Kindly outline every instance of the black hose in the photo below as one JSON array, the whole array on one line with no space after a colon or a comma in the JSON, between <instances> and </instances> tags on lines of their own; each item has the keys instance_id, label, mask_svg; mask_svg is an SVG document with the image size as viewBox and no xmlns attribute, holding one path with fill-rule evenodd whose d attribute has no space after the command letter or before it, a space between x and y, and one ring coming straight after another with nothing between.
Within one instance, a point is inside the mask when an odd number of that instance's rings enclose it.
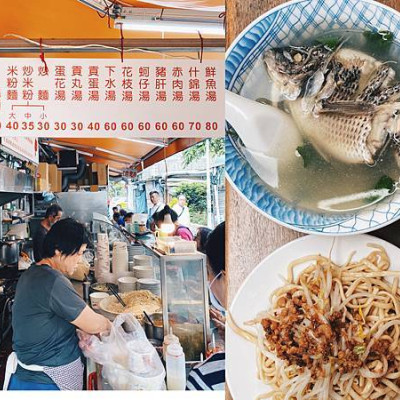
<instances>
[{"instance_id":1,"label":"black hose","mask_svg":"<svg viewBox=\"0 0 400 400\"><path fill-rule=\"evenodd\" d=\"M78 165L77 172L63 171L62 190L63 192L68 191L68 186L70 181L81 179L84 175L86 170L86 161L84 157L80 155Z\"/></svg>"}]
</instances>

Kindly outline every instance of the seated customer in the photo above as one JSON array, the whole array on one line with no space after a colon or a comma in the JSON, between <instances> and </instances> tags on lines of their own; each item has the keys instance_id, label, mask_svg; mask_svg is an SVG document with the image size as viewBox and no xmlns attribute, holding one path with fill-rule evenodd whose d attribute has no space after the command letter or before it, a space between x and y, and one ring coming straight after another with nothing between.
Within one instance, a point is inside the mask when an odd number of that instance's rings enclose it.
<instances>
[{"instance_id":1,"label":"seated customer","mask_svg":"<svg viewBox=\"0 0 400 400\"><path fill-rule=\"evenodd\" d=\"M118 222L118 225L125 226L125 221L124 219L127 214L127 213L124 209L120 209L119 215L120 215Z\"/></svg>"},{"instance_id":2,"label":"seated customer","mask_svg":"<svg viewBox=\"0 0 400 400\"><path fill-rule=\"evenodd\" d=\"M206 227L199 227L196 234L195 239L198 251L204 253L205 255L206 243L208 238L212 230Z\"/></svg>"},{"instance_id":3,"label":"seated customer","mask_svg":"<svg viewBox=\"0 0 400 400\"><path fill-rule=\"evenodd\" d=\"M162 210L154 214L153 217L154 222L159 229L170 236L178 236L185 240L192 241L194 240L193 235L188 227L179 224L178 219L178 214L167 205L162 209Z\"/></svg>"},{"instance_id":4,"label":"seated customer","mask_svg":"<svg viewBox=\"0 0 400 400\"><path fill-rule=\"evenodd\" d=\"M113 214L113 219L112 217L114 224L115 225L119 225L119 223L118 223L121 217L119 213L117 212Z\"/></svg>"},{"instance_id":5,"label":"seated customer","mask_svg":"<svg viewBox=\"0 0 400 400\"><path fill-rule=\"evenodd\" d=\"M212 307L210 312L218 328L224 328L224 319L223 315L225 311L226 303L225 255L225 223L223 222L214 229L209 236L206 246L207 264L210 300ZM189 375L187 382L186 390L224 390L225 386L225 352L219 352L214 354L205 361L193 368Z\"/></svg>"},{"instance_id":6,"label":"seated customer","mask_svg":"<svg viewBox=\"0 0 400 400\"><path fill-rule=\"evenodd\" d=\"M127 224L131 224L132 222L133 214L132 212L128 212L124 217L124 221L125 225Z\"/></svg>"}]
</instances>

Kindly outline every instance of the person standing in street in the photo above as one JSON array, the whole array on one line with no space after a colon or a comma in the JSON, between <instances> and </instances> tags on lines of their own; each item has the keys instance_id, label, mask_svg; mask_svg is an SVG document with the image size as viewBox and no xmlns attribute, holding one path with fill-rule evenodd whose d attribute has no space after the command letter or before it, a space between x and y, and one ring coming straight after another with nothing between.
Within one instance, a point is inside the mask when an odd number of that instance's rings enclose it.
<instances>
[{"instance_id":1,"label":"person standing in street","mask_svg":"<svg viewBox=\"0 0 400 400\"><path fill-rule=\"evenodd\" d=\"M172 209L177 213L178 217L178 222L182 225L188 227L190 226L190 213L189 209L187 205L187 200L185 195L181 194L178 198L178 203L174 205Z\"/></svg>"},{"instance_id":2,"label":"person standing in street","mask_svg":"<svg viewBox=\"0 0 400 400\"><path fill-rule=\"evenodd\" d=\"M148 214L147 227L152 230L154 230L155 229L153 217L155 213L159 212L164 209L165 205L162 200L159 192L155 190L151 191L149 195L152 206L153 207L149 208Z\"/></svg>"}]
</instances>

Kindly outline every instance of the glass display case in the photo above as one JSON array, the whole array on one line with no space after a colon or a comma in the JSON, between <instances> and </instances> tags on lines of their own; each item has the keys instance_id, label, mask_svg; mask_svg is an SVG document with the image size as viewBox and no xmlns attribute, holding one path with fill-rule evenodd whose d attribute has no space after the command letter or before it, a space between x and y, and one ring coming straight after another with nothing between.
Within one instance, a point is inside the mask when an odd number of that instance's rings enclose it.
<instances>
[{"instance_id":1,"label":"glass display case","mask_svg":"<svg viewBox=\"0 0 400 400\"><path fill-rule=\"evenodd\" d=\"M170 329L179 339L185 353L186 362L192 363L201 361L201 353L205 359L207 344L210 339L209 303L208 294L206 260L206 256L198 252L188 255L164 255L153 249L146 247L146 253L153 255L155 274L159 276L161 283L161 292L163 312L164 335L170 334Z\"/></svg>"},{"instance_id":2,"label":"glass display case","mask_svg":"<svg viewBox=\"0 0 400 400\"><path fill-rule=\"evenodd\" d=\"M148 235L146 239L130 240L126 237L124 239L131 244L128 248L129 260L135 255L142 254L151 256L154 273L153 277L160 281L163 319L164 336L169 334L171 329L173 334L178 337L185 353L186 363L197 363L206 357L207 345L211 339L210 327L208 287L206 264L206 256L198 251L191 254L177 254L167 255L155 249L155 239L153 235ZM108 232L110 243L122 232L109 222L98 217L94 221L99 224L95 232Z\"/></svg>"}]
</instances>

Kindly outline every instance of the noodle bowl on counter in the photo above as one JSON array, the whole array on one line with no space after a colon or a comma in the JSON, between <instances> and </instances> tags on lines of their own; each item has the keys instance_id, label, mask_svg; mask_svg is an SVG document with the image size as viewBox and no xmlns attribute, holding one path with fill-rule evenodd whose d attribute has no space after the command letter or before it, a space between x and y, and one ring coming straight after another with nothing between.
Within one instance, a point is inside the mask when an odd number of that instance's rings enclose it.
<instances>
[{"instance_id":1,"label":"noodle bowl on counter","mask_svg":"<svg viewBox=\"0 0 400 400\"><path fill-rule=\"evenodd\" d=\"M102 310L112 314L128 313L132 313L137 319L142 320L143 318L143 311L146 311L149 315L162 310L162 303L160 298L147 290L138 290L120 294L127 307L123 307L114 296L109 296L109 298L105 299L100 302L100 307Z\"/></svg>"},{"instance_id":2,"label":"noodle bowl on counter","mask_svg":"<svg viewBox=\"0 0 400 400\"><path fill-rule=\"evenodd\" d=\"M369 246L373 249L368 256L358 261L353 260L354 252L343 266L337 265L329 258L318 255L307 256L294 261L288 267L288 273L285 285L275 290L270 297L271 307L266 311L259 313L256 318L245 324L252 328L244 329L238 327L229 315L228 322L234 331L254 343L257 349L257 366L259 380L273 387L270 392L260 395L258 399L269 398L276 400L325 400L400 399L400 303L399 272L390 270L390 260L384 248L375 244ZM306 267L298 274L294 273L295 268L306 263Z\"/></svg>"}]
</instances>

